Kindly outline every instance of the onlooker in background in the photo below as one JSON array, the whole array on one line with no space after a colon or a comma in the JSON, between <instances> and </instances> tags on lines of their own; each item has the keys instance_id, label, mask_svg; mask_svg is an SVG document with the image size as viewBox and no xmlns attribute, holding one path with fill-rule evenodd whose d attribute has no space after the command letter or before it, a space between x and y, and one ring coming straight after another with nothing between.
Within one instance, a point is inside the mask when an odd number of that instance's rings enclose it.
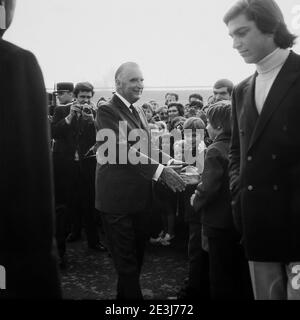
<instances>
[{"instance_id":1,"label":"onlooker in background","mask_svg":"<svg viewBox=\"0 0 300 320\"><path fill-rule=\"evenodd\" d=\"M56 217L55 221L56 225L56 238L59 255L60 259L59 264L62 269L66 267L66 261L65 257L66 247L66 235L68 222L67 203L67 198L68 196L67 191L67 187L66 170L68 170L62 161L60 157L57 157L55 152L53 155L54 178L55 194L55 209ZM66 107L70 107L72 104L74 96L73 97L74 84L70 82L61 82L56 84L56 91L54 91L52 96L55 98L57 97L58 103L54 110L52 121L53 123L55 113L57 108ZM56 144L55 139L53 139L52 150Z\"/></svg>"},{"instance_id":2,"label":"onlooker in background","mask_svg":"<svg viewBox=\"0 0 300 320\"><path fill-rule=\"evenodd\" d=\"M54 93L56 94L59 104L58 102L58 106L64 105L62 106L64 106L68 105L72 103L74 98L73 93L74 88L74 84L71 82L61 82L56 84L56 90Z\"/></svg>"},{"instance_id":3,"label":"onlooker in background","mask_svg":"<svg viewBox=\"0 0 300 320\"><path fill-rule=\"evenodd\" d=\"M211 105L219 101L226 100L231 101L231 97L234 85L233 85L232 81L231 81L227 79L220 79L214 84L213 89L213 94L208 100L207 105L202 109L205 113Z\"/></svg>"},{"instance_id":4,"label":"onlooker in background","mask_svg":"<svg viewBox=\"0 0 300 320\"><path fill-rule=\"evenodd\" d=\"M195 93L190 95L188 100L189 102L190 105L193 101L198 101L202 102L203 105L203 97L199 94Z\"/></svg>"},{"instance_id":5,"label":"onlooker in background","mask_svg":"<svg viewBox=\"0 0 300 320\"><path fill-rule=\"evenodd\" d=\"M213 300L231 300L248 299L252 296L250 276L240 241L241 239L234 227L231 205L231 198L229 188L229 171L228 167L229 161L228 157L231 132L231 105L218 102L209 108L207 113L208 121L207 128L209 135L213 142L208 148L206 153L203 172L200 183L195 193L191 199L191 203L194 207L196 215L201 216L201 220L203 227L203 236L208 238L209 262L210 295Z\"/></svg>"},{"instance_id":6,"label":"onlooker in background","mask_svg":"<svg viewBox=\"0 0 300 320\"><path fill-rule=\"evenodd\" d=\"M170 103L177 102L178 102L179 98L178 94L174 93L166 93L165 98L165 104L167 107Z\"/></svg>"},{"instance_id":7,"label":"onlooker in background","mask_svg":"<svg viewBox=\"0 0 300 320\"><path fill-rule=\"evenodd\" d=\"M171 125L172 120L177 117L184 117L184 108L182 104L181 103L173 102L168 105L168 130L170 131L172 130Z\"/></svg>"},{"instance_id":8,"label":"onlooker in background","mask_svg":"<svg viewBox=\"0 0 300 320\"><path fill-rule=\"evenodd\" d=\"M224 100L231 100L231 97L234 84L232 83L233 82L227 79L220 79L214 84L213 89L214 102L216 102Z\"/></svg>"},{"instance_id":9,"label":"onlooker in background","mask_svg":"<svg viewBox=\"0 0 300 320\"><path fill-rule=\"evenodd\" d=\"M158 113L157 112L159 108L159 104L154 100L150 100L148 103L152 106L152 109L154 113Z\"/></svg>"},{"instance_id":10,"label":"onlooker in background","mask_svg":"<svg viewBox=\"0 0 300 320\"><path fill-rule=\"evenodd\" d=\"M153 124L154 124L154 120L153 119L154 113L152 107L150 103L144 103L142 106L142 108L145 113L148 124L152 123Z\"/></svg>"},{"instance_id":11,"label":"onlooker in background","mask_svg":"<svg viewBox=\"0 0 300 320\"><path fill-rule=\"evenodd\" d=\"M53 151L53 157L60 166L61 178L65 183L65 187L67 200L67 206L71 222L71 232L66 240L70 242L79 240L81 237L81 230L83 225L86 232L88 247L98 251L106 250L99 240L98 232L95 219L95 172L96 160L93 154L93 148L96 142L96 130L94 120L94 111L90 103L94 93L93 86L87 82L76 84L74 91L75 101L70 105L63 106L56 108L52 125L52 134L55 140Z\"/></svg>"},{"instance_id":12,"label":"onlooker in background","mask_svg":"<svg viewBox=\"0 0 300 320\"><path fill-rule=\"evenodd\" d=\"M184 214L184 220L189 224L189 238L188 247L189 269L188 278L184 287L179 292L177 296L179 300L198 300L196 301L207 300L210 298L209 288L208 253L202 249L202 231L201 216L196 214L190 203L190 199L198 184L188 184L185 191L180 197L180 207ZM184 122L185 137L183 145L185 154L182 155L183 160L189 164L197 167L199 175L203 173L205 148L204 143L204 134L205 124L200 118L190 118ZM193 159L197 160L193 164Z\"/></svg>"},{"instance_id":13,"label":"onlooker in background","mask_svg":"<svg viewBox=\"0 0 300 320\"><path fill-rule=\"evenodd\" d=\"M168 115L168 108L165 106L160 107L157 111L158 116L159 115L161 121L165 121L163 122L167 123L169 118Z\"/></svg>"},{"instance_id":14,"label":"onlooker in background","mask_svg":"<svg viewBox=\"0 0 300 320\"><path fill-rule=\"evenodd\" d=\"M54 242L54 215L52 165L50 151L50 144L48 114L44 82L41 70L35 57L32 53L2 39L2 35L10 25L14 15L15 1L11 0L1 0L0 11L0 88L1 112L0 120L1 136L1 164L0 187L1 210L0 219L0 266L6 270L6 288L0 287L0 298L15 300L16 299L61 299L60 279L58 275L57 260Z\"/></svg>"}]
</instances>

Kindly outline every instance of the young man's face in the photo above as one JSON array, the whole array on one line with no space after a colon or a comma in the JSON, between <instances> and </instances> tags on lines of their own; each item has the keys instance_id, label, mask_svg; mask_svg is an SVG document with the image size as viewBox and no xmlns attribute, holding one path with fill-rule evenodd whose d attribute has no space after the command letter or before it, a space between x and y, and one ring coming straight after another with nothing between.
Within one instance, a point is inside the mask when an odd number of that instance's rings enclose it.
<instances>
[{"instance_id":1,"label":"young man's face","mask_svg":"<svg viewBox=\"0 0 300 320\"><path fill-rule=\"evenodd\" d=\"M91 91L79 91L79 92L77 96L77 101L82 105L86 104L90 104L91 100L93 95Z\"/></svg>"},{"instance_id":2,"label":"young man's face","mask_svg":"<svg viewBox=\"0 0 300 320\"><path fill-rule=\"evenodd\" d=\"M231 98L227 87L223 87L218 89L214 88L213 87L214 100L215 102L225 100L230 100Z\"/></svg>"},{"instance_id":3,"label":"young man's face","mask_svg":"<svg viewBox=\"0 0 300 320\"><path fill-rule=\"evenodd\" d=\"M263 34L257 27L254 21L249 21L243 13L235 18L229 21L228 26L229 34L233 39L233 48L237 50L244 59L246 63L252 64L256 64L266 56L276 49L276 46L274 42L274 35L268 34Z\"/></svg>"}]
</instances>

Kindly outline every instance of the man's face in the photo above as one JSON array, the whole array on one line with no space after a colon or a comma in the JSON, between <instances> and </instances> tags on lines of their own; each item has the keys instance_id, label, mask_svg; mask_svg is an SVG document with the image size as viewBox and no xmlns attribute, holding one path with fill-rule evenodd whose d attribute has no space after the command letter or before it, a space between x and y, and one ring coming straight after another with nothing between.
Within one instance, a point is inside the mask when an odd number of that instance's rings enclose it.
<instances>
[{"instance_id":1,"label":"man's face","mask_svg":"<svg viewBox=\"0 0 300 320\"><path fill-rule=\"evenodd\" d=\"M167 108L163 108L159 113L160 119L163 121L167 121L168 119L168 112Z\"/></svg>"},{"instance_id":2,"label":"man's face","mask_svg":"<svg viewBox=\"0 0 300 320\"><path fill-rule=\"evenodd\" d=\"M73 93L69 91L61 91L57 93L57 97L59 101L60 104L64 105L69 103L72 102L73 98Z\"/></svg>"},{"instance_id":3,"label":"man's face","mask_svg":"<svg viewBox=\"0 0 300 320\"><path fill-rule=\"evenodd\" d=\"M77 101L82 105L86 104L90 104L91 99L93 95L91 91L79 91L78 95L77 96Z\"/></svg>"},{"instance_id":4,"label":"man's face","mask_svg":"<svg viewBox=\"0 0 300 320\"><path fill-rule=\"evenodd\" d=\"M178 109L174 106L173 106L169 108L168 111L169 121L170 121L176 117L180 115L179 114Z\"/></svg>"},{"instance_id":5,"label":"man's face","mask_svg":"<svg viewBox=\"0 0 300 320\"><path fill-rule=\"evenodd\" d=\"M239 51L240 55L242 56L246 63L252 64L256 64L266 56L276 49L276 46L274 42L274 35L268 34L263 34L257 27L254 21L249 21L243 13L235 18L229 21L228 26L229 34L233 39L233 48Z\"/></svg>"},{"instance_id":6,"label":"man's face","mask_svg":"<svg viewBox=\"0 0 300 320\"><path fill-rule=\"evenodd\" d=\"M213 87L214 100L215 102L225 100L230 100L231 98L227 87L223 87L218 89L214 88Z\"/></svg>"},{"instance_id":7,"label":"man's face","mask_svg":"<svg viewBox=\"0 0 300 320\"><path fill-rule=\"evenodd\" d=\"M141 70L136 66L128 66L124 68L124 69L119 75L117 80L116 81L116 88L118 93L123 97L130 103L132 104L139 100L142 94L144 86L143 81L144 83L144 79Z\"/></svg>"},{"instance_id":8,"label":"man's face","mask_svg":"<svg viewBox=\"0 0 300 320\"><path fill-rule=\"evenodd\" d=\"M174 95L170 95L170 94L166 96L166 100L165 104L168 105L173 102L176 102L176 97Z\"/></svg>"}]
</instances>

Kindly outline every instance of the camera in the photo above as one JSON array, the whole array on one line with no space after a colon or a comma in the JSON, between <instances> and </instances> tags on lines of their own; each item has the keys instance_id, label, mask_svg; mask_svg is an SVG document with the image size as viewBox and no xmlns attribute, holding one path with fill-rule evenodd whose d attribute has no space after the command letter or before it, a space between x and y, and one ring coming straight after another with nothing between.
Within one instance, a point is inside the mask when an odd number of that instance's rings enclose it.
<instances>
[{"instance_id":1,"label":"camera","mask_svg":"<svg viewBox=\"0 0 300 320\"><path fill-rule=\"evenodd\" d=\"M90 115L91 113L92 115L92 110L90 106L86 105L84 105L82 109L83 112Z\"/></svg>"}]
</instances>

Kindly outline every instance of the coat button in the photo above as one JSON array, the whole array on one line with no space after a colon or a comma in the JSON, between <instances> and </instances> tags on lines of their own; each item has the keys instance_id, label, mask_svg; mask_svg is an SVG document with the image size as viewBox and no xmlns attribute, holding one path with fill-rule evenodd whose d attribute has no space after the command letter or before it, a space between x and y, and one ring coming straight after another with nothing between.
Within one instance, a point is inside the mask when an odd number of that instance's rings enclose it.
<instances>
[{"instance_id":1,"label":"coat button","mask_svg":"<svg viewBox=\"0 0 300 320\"><path fill-rule=\"evenodd\" d=\"M253 160L252 156L248 156L247 160L250 162Z\"/></svg>"},{"instance_id":2,"label":"coat button","mask_svg":"<svg viewBox=\"0 0 300 320\"><path fill-rule=\"evenodd\" d=\"M249 185L248 188L249 191L253 191L254 189L255 188L251 185Z\"/></svg>"},{"instance_id":3,"label":"coat button","mask_svg":"<svg viewBox=\"0 0 300 320\"><path fill-rule=\"evenodd\" d=\"M276 160L277 159L277 155L273 154L272 157L273 160Z\"/></svg>"},{"instance_id":4,"label":"coat button","mask_svg":"<svg viewBox=\"0 0 300 320\"><path fill-rule=\"evenodd\" d=\"M274 191L278 191L279 187L278 189L278 185L274 185L273 188Z\"/></svg>"}]
</instances>

